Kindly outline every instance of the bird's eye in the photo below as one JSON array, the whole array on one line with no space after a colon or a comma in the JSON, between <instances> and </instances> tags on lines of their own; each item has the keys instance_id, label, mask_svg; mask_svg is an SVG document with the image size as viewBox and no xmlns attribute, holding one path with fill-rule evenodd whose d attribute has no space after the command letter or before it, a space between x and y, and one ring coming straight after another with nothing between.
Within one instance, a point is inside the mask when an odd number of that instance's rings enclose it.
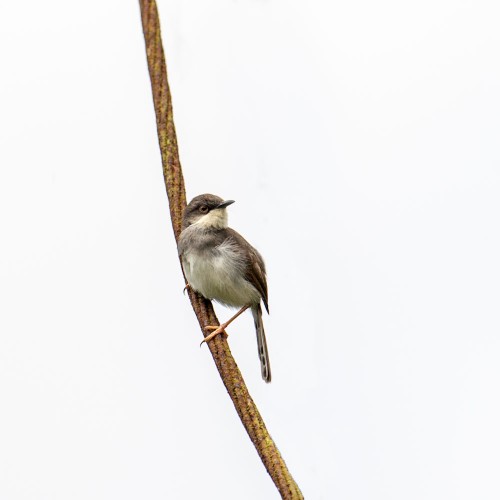
<instances>
[{"instance_id":1,"label":"bird's eye","mask_svg":"<svg viewBox=\"0 0 500 500\"><path fill-rule=\"evenodd\" d=\"M199 212L206 213L208 212L208 207L206 205L201 205L203 206L200 206L199 210L201 211Z\"/></svg>"}]
</instances>

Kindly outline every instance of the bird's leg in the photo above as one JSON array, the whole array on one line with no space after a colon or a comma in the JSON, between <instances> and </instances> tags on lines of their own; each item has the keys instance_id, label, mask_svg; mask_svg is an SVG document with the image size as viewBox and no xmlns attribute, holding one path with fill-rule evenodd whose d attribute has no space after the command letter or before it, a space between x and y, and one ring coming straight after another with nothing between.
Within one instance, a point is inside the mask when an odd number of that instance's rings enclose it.
<instances>
[{"instance_id":1,"label":"bird's leg","mask_svg":"<svg viewBox=\"0 0 500 500\"><path fill-rule=\"evenodd\" d=\"M205 342L209 341L217 335L221 333L225 333L226 335L225 328L235 320L239 316L251 306L248 305L244 306L234 315L227 321L219 326L205 326L204 329L209 330L216 330L204 338L200 345L201 346Z\"/></svg>"},{"instance_id":2,"label":"bird's leg","mask_svg":"<svg viewBox=\"0 0 500 500\"><path fill-rule=\"evenodd\" d=\"M183 290L183 294L185 295L186 291L190 289L191 289L191 287L189 283L187 283Z\"/></svg>"}]
</instances>

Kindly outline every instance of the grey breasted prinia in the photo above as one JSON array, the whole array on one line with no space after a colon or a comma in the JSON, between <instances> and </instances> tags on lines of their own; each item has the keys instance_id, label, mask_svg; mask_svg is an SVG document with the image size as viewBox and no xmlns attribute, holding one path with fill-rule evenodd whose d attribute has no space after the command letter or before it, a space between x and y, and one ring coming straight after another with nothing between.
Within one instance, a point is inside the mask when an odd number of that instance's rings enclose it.
<instances>
[{"instance_id":1,"label":"grey breasted prinia","mask_svg":"<svg viewBox=\"0 0 500 500\"><path fill-rule=\"evenodd\" d=\"M246 308L251 308L256 330L262 378L267 382L271 382L271 372L268 351L262 317L261 300L269 313L265 263L259 252L234 230L228 227L227 206L235 202L231 200L224 201L221 197L209 194L204 194L195 197L187 206L183 218L182 229L178 243L178 250L186 278L190 287L207 299L216 301L226 306L240 308L239 312L223 325L223 329Z\"/></svg>"}]
</instances>

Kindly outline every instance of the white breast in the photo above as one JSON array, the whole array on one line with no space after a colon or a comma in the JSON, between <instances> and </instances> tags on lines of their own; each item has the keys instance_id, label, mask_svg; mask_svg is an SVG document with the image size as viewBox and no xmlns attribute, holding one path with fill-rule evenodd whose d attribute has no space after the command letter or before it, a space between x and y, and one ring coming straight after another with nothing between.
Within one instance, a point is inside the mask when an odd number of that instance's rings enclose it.
<instances>
[{"instance_id":1,"label":"white breast","mask_svg":"<svg viewBox=\"0 0 500 500\"><path fill-rule=\"evenodd\" d=\"M189 251L183 254L182 261L185 274L191 287L208 299L213 299L225 305L236 307L241 307L245 305L257 304L260 300L260 295L254 286L244 278L244 263L235 248L233 243L227 241L212 250L203 252Z\"/></svg>"}]
</instances>

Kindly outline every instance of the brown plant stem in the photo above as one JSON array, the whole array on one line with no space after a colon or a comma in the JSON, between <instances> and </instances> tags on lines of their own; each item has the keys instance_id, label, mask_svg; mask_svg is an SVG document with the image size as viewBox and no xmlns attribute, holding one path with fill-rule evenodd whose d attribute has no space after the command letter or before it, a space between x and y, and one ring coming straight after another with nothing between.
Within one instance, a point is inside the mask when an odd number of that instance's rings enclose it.
<instances>
[{"instance_id":1,"label":"brown plant stem","mask_svg":"<svg viewBox=\"0 0 500 500\"><path fill-rule=\"evenodd\" d=\"M176 240L178 239L181 229L182 214L186 205L186 196L173 118L171 96L167 78L166 65L162 43L158 13L155 0L139 0L146 48L148 66L151 81L158 136L163 168L164 177L169 203L172 224ZM240 418L263 463L283 498L290 499L302 499L303 495L290 473L280 453L271 437L257 408L249 393L238 367L231 353L227 341L223 335L219 335L207 344L219 373ZM189 297L203 333L206 337L203 325L219 325L211 303L189 289Z\"/></svg>"}]
</instances>

